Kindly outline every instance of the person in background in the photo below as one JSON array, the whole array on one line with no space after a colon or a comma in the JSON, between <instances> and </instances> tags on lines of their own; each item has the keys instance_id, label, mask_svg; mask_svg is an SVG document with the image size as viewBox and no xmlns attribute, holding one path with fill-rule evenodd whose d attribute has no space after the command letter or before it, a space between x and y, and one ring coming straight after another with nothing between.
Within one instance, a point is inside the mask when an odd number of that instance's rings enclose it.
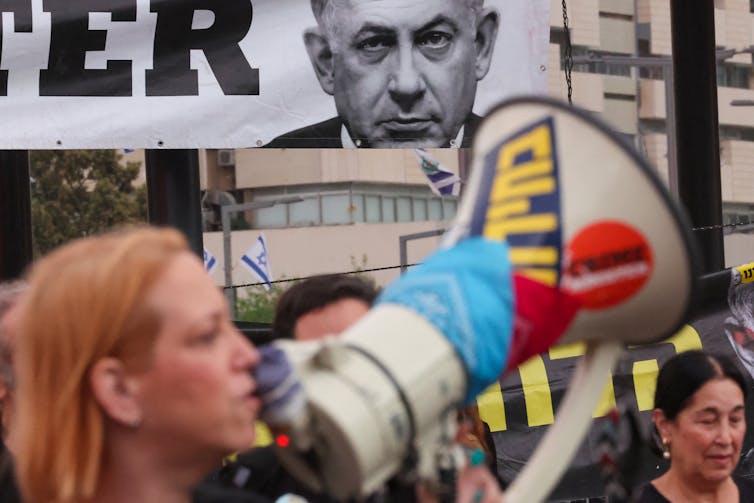
<instances>
[{"instance_id":1,"label":"person in background","mask_svg":"<svg viewBox=\"0 0 754 503\"><path fill-rule=\"evenodd\" d=\"M21 499L14 474L13 463L13 456L16 449L16 432L13 428L12 422L15 415L14 384L15 383L13 366L15 339L17 335L18 311L15 307L19 298L27 286L23 281L0 283L0 429L2 433L0 443L0 503L19 503Z\"/></svg>"},{"instance_id":2,"label":"person in background","mask_svg":"<svg viewBox=\"0 0 754 503\"><path fill-rule=\"evenodd\" d=\"M274 338L307 341L319 340L329 335L338 335L366 314L371 307L379 292L372 281L356 275L330 274L315 276L296 282L283 293L278 300L272 325L272 330ZM278 461L271 446L264 446L241 452L234 461L225 465L215 477L224 486L231 486L267 495L274 498L287 494L298 494L311 503L336 503L335 499L326 494L314 493L293 478Z\"/></svg>"},{"instance_id":3,"label":"person in background","mask_svg":"<svg viewBox=\"0 0 754 503\"><path fill-rule=\"evenodd\" d=\"M338 335L368 312L379 293L378 289L372 281L356 275L336 274L314 276L298 282L286 290L280 297L277 303L272 327L273 337L300 340L318 340L327 335Z\"/></svg>"},{"instance_id":4,"label":"person in background","mask_svg":"<svg viewBox=\"0 0 754 503\"><path fill-rule=\"evenodd\" d=\"M712 356L700 351L689 351L677 355L666 362L659 372L655 396L655 407L652 416L663 457L671 463L667 472L644 486L639 499L639 503L692 503L696 502L719 503L754 502L754 482L732 474L739 460L746 427L744 403L747 392L743 376L729 360Z\"/></svg>"}]
</instances>

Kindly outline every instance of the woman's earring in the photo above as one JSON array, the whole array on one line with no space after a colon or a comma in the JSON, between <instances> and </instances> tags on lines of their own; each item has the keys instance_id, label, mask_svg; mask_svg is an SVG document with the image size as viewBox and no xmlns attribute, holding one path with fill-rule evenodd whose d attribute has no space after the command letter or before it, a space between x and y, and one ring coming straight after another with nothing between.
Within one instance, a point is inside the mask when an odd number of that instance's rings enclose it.
<instances>
[{"instance_id":1,"label":"woman's earring","mask_svg":"<svg viewBox=\"0 0 754 503\"><path fill-rule=\"evenodd\" d=\"M666 460L670 460L671 456L670 449L669 450L670 443L668 439L664 438L662 438L662 454L664 459Z\"/></svg>"}]
</instances>

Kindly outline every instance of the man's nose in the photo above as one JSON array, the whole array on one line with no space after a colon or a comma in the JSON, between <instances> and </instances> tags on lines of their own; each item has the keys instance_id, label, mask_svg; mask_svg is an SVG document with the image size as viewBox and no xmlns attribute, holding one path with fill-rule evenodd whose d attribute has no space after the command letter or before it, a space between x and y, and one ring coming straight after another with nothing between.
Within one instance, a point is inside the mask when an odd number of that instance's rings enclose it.
<instances>
[{"instance_id":1,"label":"man's nose","mask_svg":"<svg viewBox=\"0 0 754 503\"><path fill-rule=\"evenodd\" d=\"M388 89L392 99L403 109L410 108L426 92L426 87L422 73L416 63L415 55L411 47L400 47L396 55L394 63L394 67L389 78Z\"/></svg>"}]
</instances>

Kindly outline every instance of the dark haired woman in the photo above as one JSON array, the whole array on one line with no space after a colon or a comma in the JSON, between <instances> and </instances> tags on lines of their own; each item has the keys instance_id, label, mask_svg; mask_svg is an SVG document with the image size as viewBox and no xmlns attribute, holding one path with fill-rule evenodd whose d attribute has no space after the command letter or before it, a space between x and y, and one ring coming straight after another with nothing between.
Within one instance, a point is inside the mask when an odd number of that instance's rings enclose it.
<instances>
[{"instance_id":1,"label":"dark haired woman","mask_svg":"<svg viewBox=\"0 0 754 503\"><path fill-rule=\"evenodd\" d=\"M742 375L730 361L712 356L700 351L689 351L673 357L661 368L657 382L653 418L664 458L669 459L670 467L667 472L644 487L639 503L689 503L700 502L721 503L754 502L754 482L732 475L740 456L743 438L746 430L744 403L746 388Z\"/></svg>"}]
</instances>

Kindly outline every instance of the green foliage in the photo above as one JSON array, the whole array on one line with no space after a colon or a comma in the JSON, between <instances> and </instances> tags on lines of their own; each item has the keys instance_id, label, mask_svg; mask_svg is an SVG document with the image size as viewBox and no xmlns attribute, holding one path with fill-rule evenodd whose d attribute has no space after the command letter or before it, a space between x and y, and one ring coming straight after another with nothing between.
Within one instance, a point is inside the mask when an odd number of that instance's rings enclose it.
<instances>
[{"instance_id":1,"label":"green foliage","mask_svg":"<svg viewBox=\"0 0 754 503\"><path fill-rule=\"evenodd\" d=\"M145 184L134 187L133 183L139 175L140 162L119 163L123 156L114 150L61 150L57 151L32 151L30 164L33 234L36 254L43 254L70 240L102 232L113 227L147 220L147 197Z\"/></svg>"},{"instance_id":2,"label":"green foliage","mask_svg":"<svg viewBox=\"0 0 754 503\"><path fill-rule=\"evenodd\" d=\"M280 295L294 284L290 282L274 283L269 291L265 291L262 286L247 287L243 294L237 295L235 306L236 310L235 319L242 321L266 323L271 323L274 318L275 308ZM368 256L364 254L358 259L352 255L350 259L352 269L359 278L372 285L375 289L379 290L375 280L371 275L361 272L367 268Z\"/></svg>"},{"instance_id":3,"label":"green foliage","mask_svg":"<svg viewBox=\"0 0 754 503\"><path fill-rule=\"evenodd\" d=\"M244 214L241 212L239 212L232 216L230 224L231 230L246 230L251 229L251 227L246 219Z\"/></svg>"},{"instance_id":4,"label":"green foliage","mask_svg":"<svg viewBox=\"0 0 754 503\"><path fill-rule=\"evenodd\" d=\"M353 271L359 272L364 271L367 267L368 261L368 257L366 253L362 254L360 263L358 263L356 257L352 255L350 257L351 266Z\"/></svg>"},{"instance_id":5,"label":"green foliage","mask_svg":"<svg viewBox=\"0 0 754 503\"><path fill-rule=\"evenodd\" d=\"M368 268L368 257L365 252L361 257L360 264L357 260L353 255L350 256L350 260L352 268L352 271L354 271L354 275L358 277L363 281L371 285L375 290L380 291L381 289L377 284L376 280L371 274L363 272Z\"/></svg>"},{"instance_id":6,"label":"green foliage","mask_svg":"<svg viewBox=\"0 0 754 503\"><path fill-rule=\"evenodd\" d=\"M239 296L236 300L236 319L242 321L266 323L270 323L274 320L275 307L279 297L285 289L278 284L273 284L270 290L266 292L262 286L249 287L245 289L246 296Z\"/></svg>"}]
</instances>

